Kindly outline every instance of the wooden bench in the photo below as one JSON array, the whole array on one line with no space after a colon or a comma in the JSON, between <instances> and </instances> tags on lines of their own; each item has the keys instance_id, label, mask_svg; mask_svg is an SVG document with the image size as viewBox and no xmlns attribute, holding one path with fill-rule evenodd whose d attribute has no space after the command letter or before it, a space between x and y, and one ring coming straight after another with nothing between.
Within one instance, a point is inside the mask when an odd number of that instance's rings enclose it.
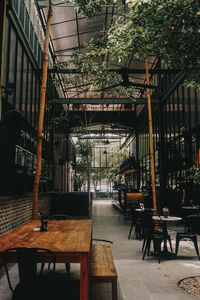
<instances>
[{"instance_id":1,"label":"wooden bench","mask_svg":"<svg viewBox=\"0 0 200 300\"><path fill-rule=\"evenodd\" d=\"M111 249L109 245L101 244L92 244L92 249L90 267L90 277L91 281L100 282L111 282L112 284L112 300L117 300L117 274L113 258Z\"/></svg>"}]
</instances>

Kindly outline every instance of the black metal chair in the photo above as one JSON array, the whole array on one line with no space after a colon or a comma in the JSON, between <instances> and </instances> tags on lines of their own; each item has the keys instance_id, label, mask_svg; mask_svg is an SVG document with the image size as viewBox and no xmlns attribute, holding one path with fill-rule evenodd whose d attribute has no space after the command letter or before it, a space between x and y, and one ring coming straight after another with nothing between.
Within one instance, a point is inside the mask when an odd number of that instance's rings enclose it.
<instances>
[{"instance_id":1,"label":"black metal chair","mask_svg":"<svg viewBox=\"0 0 200 300\"><path fill-rule=\"evenodd\" d=\"M56 214L48 216L47 220L73 220L73 217L69 215L63 214Z\"/></svg>"},{"instance_id":2,"label":"black metal chair","mask_svg":"<svg viewBox=\"0 0 200 300\"><path fill-rule=\"evenodd\" d=\"M131 206L130 209L130 214L132 218L131 224L128 236L128 239L130 239L133 227L135 224L135 231L136 239L141 239L141 226L142 222L141 218L141 214L134 210L138 207L136 206Z\"/></svg>"},{"instance_id":3,"label":"black metal chair","mask_svg":"<svg viewBox=\"0 0 200 300\"><path fill-rule=\"evenodd\" d=\"M178 232L176 235L176 243L175 256L177 257L179 245L180 241L184 239L188 239L192 241L194 245L198 258L199 259L200 259L198 246L197 239L197 233L199 232L200 224L200 216L190 215L192 216L187 216L184 221L184 232Z\"/></svg>"},{"instance_id":4,"label":"black metal chair","mask_svg":"<svg viewBox=\"0 0 200 300\"><path fill-rule=\"evenodd\" d=\"M154 211L150 208L146 207L142 210L141 211L137 211L138 208L141 209L140 206L134 206L133 208L132 206L131 213L132 219L131 226L129 232L128 239L130 239L133 227L135 224L135 233L136 239L141 240L143 237L144 239L144 233L143 218L145 213L151 213Z\"/></svg>"},{"instance_id":5,"label":"black metal chair","mask_svg":"<svg viewBox=\"0 0 200 300\"><path fill-rule=\"evenodd\" d=\"M104 245L109 244L113 244L113 242L109 240L102 239L92 238L92 244L106 244Z\"/></svg>"},{"instance_id":6,"label":"black metal chair","mask_svg":"<svg viewBox=\"0 0 200 300\"><path fill-rule=\"evenodd\" d=\"M48 216L47 220L73 220L73 217L69 215L63 214L56 214ZM70 271L70 264L68 263L65 264L68 275ZM41 269L42 271L44 268L44 264L42 264ZM50 269L50 265L51 265L49 262L48 269Z\"/></svg>"},{"instance_id":7,"label":"black metal chair","mask_svg":"<svg viewBox=\"0 0 200 300\"><path fill-rule=\"evenodd\" d=\"M48 255L48 260L51 259L53 266L53 276L55 272L55 267L56 257L55 253L47 249L40 248L20 247L10 248L6 250L2 253L2 257L6 275L7 277L9 287L13 294L12 300L18 299L21 300L29 299L33 300L37 299L55 299L55 296L53 288L53 282L54 276L48 277L48 280L44 280L45 278L42 273L37 271L37 263L41 263L41 257L44 257L44 253ZM19 277L19 282L14 289L13 286L9 270L8 263L8 256L15 257L18 265Z\"/></svg>"},{"instance_id":8,"label":"black metal chair","mask_svg":"<svg viewBox=\"0 0 200 300\"><path fill-rule=\"evenodd\" d=\"M154 223L152 218L152 214L148 212L144 212L143 217L144 238L142 249L143 253L143 258L141 259L145 260L144 259L147 251L148 255L149 255L151 245L151 241L153 241L154 248L154 252L158 257L158 261L160 264L161 256L161 245L163 241L165 244L165 246L168 240L169 242L172 254L173 252L170 235L168 235L168 233L161 230L155 230L155 223ZM163 225L159 224L161 227L162 229L162 226Z\"/></svg>"}]
</instances>

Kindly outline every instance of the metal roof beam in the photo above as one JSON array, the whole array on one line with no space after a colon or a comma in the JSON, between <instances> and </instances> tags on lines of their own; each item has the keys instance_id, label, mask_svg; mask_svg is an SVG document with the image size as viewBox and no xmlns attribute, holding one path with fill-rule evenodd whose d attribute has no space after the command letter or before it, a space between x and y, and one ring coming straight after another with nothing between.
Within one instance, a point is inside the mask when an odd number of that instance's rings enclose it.
<instances>
[{"instance_id":1,"label":"metal roof beam","mask_svg":"<svg viewBox=\"0 0 200 300\"><path fill-rule=\"evenodd\" d=\"M77 33L69 35L57 37L58 38L53 38L52 41L53 41L69 38L74 37L78 35L88 34L91 33L99 32L101 29L95 29L97 30L93 30L82 32L78 32L77 30Z\"/></svg>"},{"instance_id":2,"label":"metal roof beam","mask_svg":"<svg viewBox=\"0 0 200 300\"><path fill-rule=\"evenodd\" d=\"M134 100L128 99L130 98L56 98L52 100L56 102L56 103L65 104L89 104L93 105L104 104L112 104L110 105L117 104L147 104L147 98L137 98ZM151 100L152 104L159 104L160 102L161 101L157 98L152 98Z\"/></svg>"},{"instance_id":3,"label":"metal roof beam","mask_svg":"<svg viewBox=\"0 0 200 300\"><path fill-rule=\"evenodd\" d=\"M98 136L89 136L88 134L87 138L89 139L93 139L97 140L95 139L104 140L119 140L119 136L113 136L115 137L111 136L113 137L108 136L104 136L98 135L100 136L96 135ZM82 139L86 139L86 136L80 137L80 136L77 138Z\"/></svg>"},{"instance_id":4,"label":"metal roof beam","mask_svg":"<svg viewBox=\"0 0 200 300\"><path fill-rule=\"evenodd\" d=\"M68 52L69 52L77 50L81 48L83 48L83 46L79 47L77 47L79 46L75 47L63 49L58 50L54 52L55 56L57 54Z\"/></svg>"},{"instance_id":5,"label":"metal roof beam","mask_svg":"<svg viewBox=\"0 0 200 300\"><path fill-rule=\"evenodd\" d=\"M47 70L49 71L47 72L51 73L58 73L75 74L82 74L79 70L73 69L60 69L55 68ZM181 70L173 69L150 69L149 72L151 74L164 74L177 73ZM131 74L146 74L146 73L145 69L127 69L128 73ZM119 74L123 72L123 70L119 68L120 69L107 69L108 72L114 72L119 73ZM62 51L71 51L68 49L64 50L59 50ZM75 48L70 48L73 49ZM77 48L79 48L78 46Z\"/></svg>"},{"instance_id":6,"label":"metal roof beam","mask_svg":"<svg viewBox=\"0 0 200 300\"><path fill-rule=\"evenodd\" d=\"M102 129L90 130L90 134L99 134L99 133L103 134L103 133L107 135L108 134L116 135L121 134L119 135L127 136L127 132L128 132L132 131L129 129L127 130L126 128L126 132L127 131L125 134L125 128L124 128L120 130L118 129ZM80 132L82 132L82 136L83 134L84 136L88 134L85 133L84 135L84 130L81 131L81 129L79 129L79 133L76 135L74 134L73 136L80 136Z\"/></svg>"}]
</instances>

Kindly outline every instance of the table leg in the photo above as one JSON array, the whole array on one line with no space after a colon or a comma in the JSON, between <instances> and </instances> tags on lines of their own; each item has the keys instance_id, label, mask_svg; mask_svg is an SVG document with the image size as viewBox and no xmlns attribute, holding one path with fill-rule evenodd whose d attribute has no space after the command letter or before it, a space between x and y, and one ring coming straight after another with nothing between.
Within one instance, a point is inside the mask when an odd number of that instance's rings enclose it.
<instances>
[{"instance_id":1,"label":"table leg","mask_svg":"<svg viewBox=\"0 0 200 300\"><path fill-rule=\"evenodd\" d=\"M85 254L81 256L80 273L80 300L89 300L89 254Z\"/></svg>"}]
</instances>

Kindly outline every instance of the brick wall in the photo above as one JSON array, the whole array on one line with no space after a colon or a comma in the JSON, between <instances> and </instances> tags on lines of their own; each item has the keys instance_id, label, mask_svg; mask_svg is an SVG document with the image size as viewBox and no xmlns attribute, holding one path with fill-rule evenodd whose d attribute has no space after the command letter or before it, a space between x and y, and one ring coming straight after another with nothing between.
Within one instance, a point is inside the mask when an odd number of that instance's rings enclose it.
<instances>
[{"instance_id":1,"label":"brick wall","mask_svg":"<svg viewBox=\"0 0 200 300\"><path fill-rule=\"evenodd\" d=\"M32 219L32 210L33 196L31 195L24 195L26 196L16 197L0 197L0 235ZM50 204L51 194L41 194L43 195L39 195L38 210L41 214L45 215L49 215L50 213Z\"/></svg>"}]
</instances>

